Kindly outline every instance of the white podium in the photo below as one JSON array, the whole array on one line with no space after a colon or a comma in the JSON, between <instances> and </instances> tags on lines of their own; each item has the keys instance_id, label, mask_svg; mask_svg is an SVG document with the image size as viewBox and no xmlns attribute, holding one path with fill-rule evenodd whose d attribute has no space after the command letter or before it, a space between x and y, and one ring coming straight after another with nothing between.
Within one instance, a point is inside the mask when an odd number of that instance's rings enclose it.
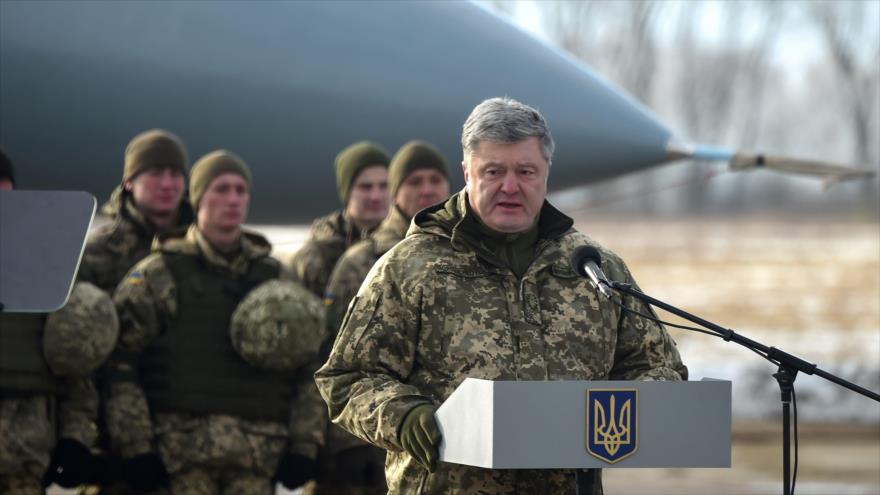
<instances>
[{"instance_id":1,"label":"white podium","mask_svg":"<svg viewBox=\"0 0 880 495\"><path fill-rule=\"evenodd\" d=\"M444 437L439 451L441 461L494 469L727 467L731 466L731 382L711 379L683 382L607 381L493 381L467 378L438 410L435 416Z\"/></svg>"}]
</instances>

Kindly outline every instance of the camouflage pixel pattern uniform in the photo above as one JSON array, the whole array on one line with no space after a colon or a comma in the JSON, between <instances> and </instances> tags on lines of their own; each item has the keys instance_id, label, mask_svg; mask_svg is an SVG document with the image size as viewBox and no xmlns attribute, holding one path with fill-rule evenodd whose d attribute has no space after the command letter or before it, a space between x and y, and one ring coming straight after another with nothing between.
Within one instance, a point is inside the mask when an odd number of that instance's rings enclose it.
<instances>
[{"instance_id":1,"label":"camouflage pixel pattern uniform","mask_svg":"<svg viewBox=\"0 0 880 495\"><path fill-rule=\"evenodd\" d=\"M340 327L347 308L372 266L379 257L404 238L410 221L396 206L392 206L390 214L367 239L357 243L347 250L338 261L330 277L324 297L324 303L327 308L327 335L334 339ZM315 495L327 493L349 493L353 495L360 493L383 493L387 491L382 479L376 480L375 488L363 487L356 487L350 484L342 485L346 480L339 476L332 475L344 473L346 457L339 454L349 449L360 448L356 455L361 457L361 467L364 463L383 467L386 455L384 450L373 447L368 443L348 433L338 426L328 423L326 435L326 446L321 455L321 467L325 474L321 483L314 491ZM384 474L377 472L375 476L384 478Z\"/></svg>"},{"instance_id":2,"label":"camouflage pixel pattern uniform","mask_svg":"<svg viewBox=\"0 0 880 495\"><path fill-rule=\"evenodd\" d=\"M110 218L111 222L90 235L85 247L77 278L91 283L112 295L121 280L135 264L150 254L152 243L157 231L134 204L130 194L126 193L120 184L113 192L110 199L102 207L101 212ZM177 227L188 225L193 219L193 213L188 201L185 197L180 204Z\"/></svg>"},{"instance_id":3,"label":"camouflage pixel pattern uniform","mask_svg":"<svg viewBox=\"0 0 880 495\"><path fill-rule=\"evenodd\" d=\"M202 415L182 412L151 412L145 392L137 379L138 359L160 335L166 333L178 313L175 280L161 253L156 252L137 264L118 288L114 298L120 318L120 336L117 348L107 366L115 378L111 379L106 407L108 428L113 446L125 458L158 451L171 476L172 492L186 494L221 493L264 494L273 493L274 487L270 481L284 452L295 453L314 459L323 440L326 410L309 375L318 366L310 365L290 384L294 397L288 422L249 419L223 414ZM163 242L156 242L156 250L193 255L203 260L205 269L244 275L254 261L268 256L271 246L259 235L247 233L242 235L240 252L230 259L217 252L192 225L184 236L171 236ZM216 329L228 335L228 327ZM283 270L281 278L291 278Z\"/></svg>"},{"instance_id":4,"label":"camouflage pixel pattern uniform","mask_svg":"<svg viewBox=\"0 0 880 495\"><path fill-rule=\"evenodd\" d=\"M52 451L58 438L69 438L77 441L88 447L93 446L97 437L96 419L98 411L98 396L91 379L79 377L57 378L59 393L29 392L25 390L12 390L0 385L0 494L12 493L26 495L43 494L42 478L49 465ZM30 315L0 314L0 328L9 332L18 319L36 319L39 326L45 323L44 315ZM0 337L0 345L7 347L3 343L4 338Z\"/></svg>"},{"instance_id":5,"label":"camouflage pixel pattern uniform","mask_svg":"<svg viewBox=\"0 0 880 495\"><path fill-rule=\"evenodd\" d=\"M410 221L400 210L397 206L392 206L389 215L366 240L357 243L347 250L337 262L329 279L324 296L325 305L329 308L327 319L329 335L335 336L339 329L349 304L365 279L370 269L379 258L405 237Z\"/></svg>"},{"instance_id":6,"label":"camouflage pixel pattern uniform","mask_svg":"<svg viewBox=\"0 0 880 495\"><path fill-rule=\"evenodd\" d=\"M101 207L101 213L110 218L110 223L91 233L87 241L77 276L78 280L90 282L112 296L118 285L133 266L150 254L154 238L159 232L135 205L131 195L120 185L113 190L110 199ZM194 214L188 200L184 196L178 210L177 228L192 223ZM103 450L109 450L103 408L99 413L100 443L99 447ZM132 493L121 481L111 481L109 486L102 486L102 491L118 494ZM99 370L96 386L100 394L105 394L102 375L103 371ZM117 471L119 459L112 459L110 470ZM111 476L120 474L115 472Z\"/></svg>"},{"instance_id":7,"label":"camouflage pixel pattern uniform","mask_svg":"<svg viewBox=\"0 0 880 495\"><path fill-rule=\"evenodd\" d=\"M342 211L337 211L315 220L311 226L310 239L290 258L289 265L298 281L317 296L322 298L331 273L340 256L355 243L366 238L373 230L362 232Z\"/></svg>"},{"instance_id":8,"label":"camouflage pixel pattern uniform","mask_svg":"<svg viewBox=\"0 0 880 495\"><path fill-rule=\"evenodd\" d=\"M587 279L576 274L569 265L569 255L578 245L594 245L602 252L604 271L614 279L634 284L632 276L621 259L571 227L572 221L545 201L538 222L539 235L533 261L520 280L464 228L474 215L468 208L466 193L460 192L441 205L419 212L405 239L376 263L350 309L327 363L315 374L318 386L329 407L332 420L355 435L389 451L385 470L390 494L575 494L577 473L573 470L491 470L441 462L432 474L402 449L398 433L405 415L418 404L440 405L466 377L494 380L686 380L687 371L670 336L661 325L622 310L607 300L599 299ZM644 313L650 310L637 301L624 296L623 305ZM593 493L601 493L601 477L594 476Z\"/></svg>"}]
</instances>

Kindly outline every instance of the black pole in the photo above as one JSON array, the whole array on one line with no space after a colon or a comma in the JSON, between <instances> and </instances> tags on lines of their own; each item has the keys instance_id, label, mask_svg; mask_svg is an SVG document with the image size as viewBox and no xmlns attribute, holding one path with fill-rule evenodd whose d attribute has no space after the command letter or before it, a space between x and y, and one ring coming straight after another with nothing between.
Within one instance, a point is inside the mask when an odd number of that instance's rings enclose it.
<instances>
[{"instance_id":1,"label":"black pole","mask_svg":"<svg viewBox=\"0 0 880 495\"><path fill-rule=\"evenodd\" d=\"M783 491L784 495L791 495L791 456L790 451L791 431L790 408L794 383L797 371L792 371L782 366L778 370L773 376L777 381L780 388L783 411Z\"/></svg>"},{"instance_id":2,"label":"black pole","mask_svg":"<svg viewBox=\"0 0 880 495\"><path fill-rule=\"evenodd\" d=\"M791 486L790 482L791 478L790 467L790 402L783 402L783 484L784 482L783 491L784 495L791 495Z\"/></svg>"}]
</instances>

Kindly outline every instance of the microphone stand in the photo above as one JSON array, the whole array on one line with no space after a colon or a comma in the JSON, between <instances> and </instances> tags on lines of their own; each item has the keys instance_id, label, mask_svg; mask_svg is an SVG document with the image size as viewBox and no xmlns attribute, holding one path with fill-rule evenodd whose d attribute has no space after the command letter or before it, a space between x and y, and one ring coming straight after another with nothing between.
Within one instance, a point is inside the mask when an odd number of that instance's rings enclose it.
<instances>
[{"instance_id":1,"label":"microphone stand","mask_svg":"<svg viewBox=\"0 0 880 495\"><path fill-rule=\"evenodd\" d=\"M731 341L757 352L762 353L780 367L773 375L780 387L783 410L783 471L784 495L791 495L790 448L790 407L795 379L799 371L809 375L816 375L880 403L880 395L818 368L817 366L775 347L769 347L737 333L679 309L644 293L629 284L614 281L610 281L609 286L614 289L709 329L716 333L726 341Z\"/></svg>"}]
</instances>

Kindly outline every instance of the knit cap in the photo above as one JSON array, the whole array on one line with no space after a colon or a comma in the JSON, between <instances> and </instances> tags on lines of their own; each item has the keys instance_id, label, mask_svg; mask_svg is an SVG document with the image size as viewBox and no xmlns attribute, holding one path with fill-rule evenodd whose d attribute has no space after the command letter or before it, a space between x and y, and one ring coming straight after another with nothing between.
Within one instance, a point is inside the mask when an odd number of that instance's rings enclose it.
<instances>
[{"instance_id":1,"label":"knit cap","mask_svg":"<svg viewBox=\"0 0 880 495\"><path fill-rule=\"evenodd\" d=\"M377 165L388 168L390 158L383 148L374 143L366 141L361 141L348 146L336 156L335 167L338 191L343 204L347 204L352 186L358 175L366 168Z\"/></svg>"}]
</instances>

